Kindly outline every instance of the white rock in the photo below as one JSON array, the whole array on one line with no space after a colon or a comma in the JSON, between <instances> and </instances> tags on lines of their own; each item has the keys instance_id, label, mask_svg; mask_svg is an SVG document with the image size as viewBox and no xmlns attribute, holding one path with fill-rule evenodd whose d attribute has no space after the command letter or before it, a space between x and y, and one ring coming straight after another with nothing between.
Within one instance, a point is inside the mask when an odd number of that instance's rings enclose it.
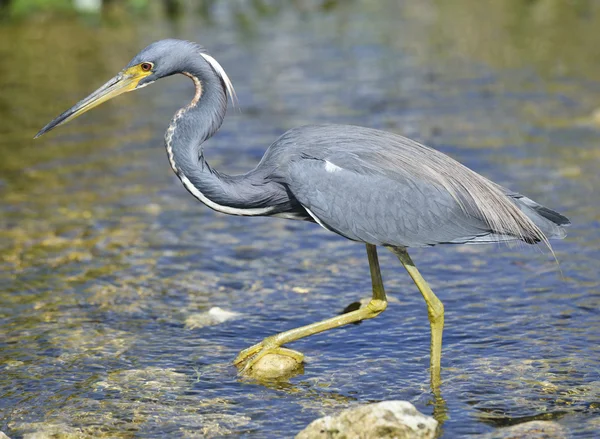
<instances>
[{"instance_id":1,"label":"white rock","mask_svg":"<svg viewBox=\"0 0 600 439\"><path fill-rule=\"evenodd\" d=\"M238 317L242 314L239 313L225 310L219 307L213 307L205 312L201 313L191 314L186 318L185 325L187 329L194 329L219 324Z\"/></svg>"},{"instance_id":2,"label":"white rock","mask_svg":"<svg viewBox=\"0 0 600 439\"><path fill-rule=\"evenodd\" d=\"M296 436L296 439L313 439L317 438L330 439L348 439L352 438L371 439L387 438L392 439L434 439L438 422L431 417L421 414L411 403L404 401L383 401L383 402L359 406L342 411L336 416L328 416L315 420Z\"/></svg>"},{"instance_id":3,"label":"white rock","mask_svg":"<svg viewBox=\"0 0 600 439\"><path fill-rule=\"evenodd\" d=\"M240 315L239 313L231 311L224 310L219 307L213 307L207 312L216 322L221 323L234 318Z\"/></svg>"}]
</instances>

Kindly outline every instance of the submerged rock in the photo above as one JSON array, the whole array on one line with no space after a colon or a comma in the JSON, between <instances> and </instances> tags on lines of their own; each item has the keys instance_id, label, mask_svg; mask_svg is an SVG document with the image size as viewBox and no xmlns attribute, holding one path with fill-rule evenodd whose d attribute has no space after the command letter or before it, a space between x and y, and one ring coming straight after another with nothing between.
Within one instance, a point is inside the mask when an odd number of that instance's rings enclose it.
<instances>
[{"instance_id":1,"label":"submerged rock","mask_svg":"<svg viewBox=\"0 0 600 439\"><path fill-rule=\"evenodd\" d=\"M118 412L121 419L116 420L109 415L109 424L103 424L108 415L99 411L89 413L90 418L79 419L77 410L73 409L63 416L65 423L60 420L31 423L15 423L12 428L18 432L14 433L25 439L93 439L131 437L157 437L157 432L169 431L173 433L165 437L159 433L159 437L194 438L210 439L233 435L246 428L251 422L251 417L228 414L220 410L213 413L198 413L198 406L173 406L168 403L164 404L159 402L130 400L132 401L110 404L111 411ZM218 400L205 400L199 405L217 408L223 404ZM0 439L9 438L0 432ZM72 424L81 424L74 428Z\"/></svg>"},{"instance_id":2,"label":"submerged rock","mask_svg":"<svg viewBox=\"0 0 600 439\"><path fill-rule=\"evenodd\" d=\"M148 367L143 369L122 370L109 373L105 380L96 382L94 386L96 391L117 391L127 395L134 396L139 399L142 398L159 399L166 392L183 392L189 388L191 381L190 377L171 368Z\"/></svg>"},{"instance_id":3,"label":"submerged rock","mask_svg":"<svg viewBox=\"0 0 600 439\"><path fill-rule=\"evenodd\" d=\"M94 437L91 435L84 434L81 429L75 428L65 424L58 424L41 422L39 423L32 423L25 426L30 430L23 435L23 439L52 439L56 438L67 439L85 439Z\"/></svg>"},{"instance_id":4,"label":"submerged rock","mask_svg":"<svg viewBox=\"0 0 600 439\"><path fill-rule=\"evenodd\" d=\"M491 433L480 436L480 439L565 439L569 437L568 432L558 423L551 421L531 421L516 425L499 429Z\"/></svg>"},{"instance_id":5,"label":"submerged rock","mask_svg":"<svg viewBox=\"0 0 600 439\"><path fill-rule=\"evenodd\" d=\"M384 401L379 403L370 404L347 409L334 416L328 416L315 420L296 436L296 439L312 439L316 438L331 439L346 439L355 438L374 439L378 438L401 439L434 439L438 422L431 417L421 414L411 403L404 401Z\"/></svg>"}]
</instances>

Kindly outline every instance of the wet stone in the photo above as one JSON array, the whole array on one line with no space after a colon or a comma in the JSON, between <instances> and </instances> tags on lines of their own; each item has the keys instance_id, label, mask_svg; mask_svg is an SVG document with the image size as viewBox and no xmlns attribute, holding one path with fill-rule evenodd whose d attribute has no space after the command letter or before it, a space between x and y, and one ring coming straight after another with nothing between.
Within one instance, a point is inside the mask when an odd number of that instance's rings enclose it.
<instances>
[{"instance_id":1,"label":"wet stone","mask_svg":"<svg viewBox=\"0 0 600 439\"><path fill-rule=\"evenodd\" d=\"M404 401L383 401L383 402L365 405L344 410L335 416L328 416L315 420L296 436L296 439L313 439L317 438L330 439L336 439L360 437L366 439L386 438L403 439L431 439L435 437L438 422L431 417L421 414L411 403Z\"/></svg>"},{"instance_id":2,"label":"wet stone","mask_svg":"<svg viewBox=\"0 0 600 439\"><path fill-rule=\"evenodd\" d=\"M187 329L193 329L220 324L233 319L238 318L241 314L236 312L225 310L219 307L213 307L206 312L192 314L187 317L185 321L185 325Z\"/></svg>"},{"instance_id":3,"label":"wet stone","mask_svg":"<svg viewBox=\"0 0 600 439\"><path fill-rule=\"evenodd\" d=\"M302 363L295 359L289 356L277 354L268 354L258 360L252 367L249 374L254 378L262 379L287 378L296 375L302 372Z\"/></svg>"},{"instance_id":4,"label":"wet stone","mask_svg":"<svg viewBox=\"0 0 600 439\"><path fill-rule=\"evenodd\" d=\"M559 424L553 421L531 421L509 427L501 428L491 433L480 436L481 439L565 439L570 437L566 429Z\"/></svg>"},{"instance_id":5,"label":"wet stone","mask_svg":"<svg viewBox=\"0 0 600 439\"><path fill-rule=\"evenodd\" d=\"M6 434L0 431L0 439L10 439Z\"/></svg>"}]
</instances>

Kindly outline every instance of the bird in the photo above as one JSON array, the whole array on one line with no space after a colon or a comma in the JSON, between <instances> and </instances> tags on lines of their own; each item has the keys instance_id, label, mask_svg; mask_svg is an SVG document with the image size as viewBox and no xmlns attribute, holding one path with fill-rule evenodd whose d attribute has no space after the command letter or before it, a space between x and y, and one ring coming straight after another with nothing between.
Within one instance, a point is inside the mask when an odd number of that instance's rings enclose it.
<instances>
[{"instance_id":1,"label":"bird","mask_svg":"<svg viewBox=\"0 0 600 439\"><path fill-rule=\"evenodd\" d=\"M550 248L549 238L565 238L569 219L521 194L500 186L439 151L394 133L358 126L329 124L301 126L287 131L271 144L255 168L244 174L228 175L211 167L205 157L203 146L219 129L225 117L229 99L235 104L236 95L231 81L222 66L198 43L168 38L153 43L136 54L126 67L101 87L47 124L37 133L36 138L123 93L143 88L162 78L177 74L185 75L194 82L195 93L191 101L175 113L165 133L165 147L171 168L189 193L211 209L229 215L274 217L312 222L329 231L365 245L372 283L372 298L366 306L322 321L273 335L239 353L234 362L243 374L250 373L260 359L269 354L285 355L302 364L304 355L285 346L299 339L348 324L376 317L386 309L387 301L378 258L377 247L387 248L399 259L423 297L427 308L430 328L430 371L432 387L441 383L441 356L444 321L444 306L421 275L407 250L446 244L477 244L519 241L529 244L542 243Z\"/></svg>"}]
</instances>

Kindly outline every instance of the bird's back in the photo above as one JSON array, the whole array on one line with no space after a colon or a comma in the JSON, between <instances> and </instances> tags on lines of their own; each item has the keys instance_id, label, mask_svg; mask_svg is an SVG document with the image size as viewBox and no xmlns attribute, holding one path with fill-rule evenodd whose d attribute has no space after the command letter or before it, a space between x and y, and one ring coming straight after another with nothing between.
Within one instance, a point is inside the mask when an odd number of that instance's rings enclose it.
<instances>
[{"instance_id":1,"label":"bird's back","mask_svg":"<svg viewBox=\"0 0 600 439\"><path fill-rule=\"evenodd\" d=\"M287 132L271 145L259 167L268 170L271 177L284 185L314 219L324 227L351 239L375 244L410 247L433 245L441 243L472 243L520 240L532 243L565 236L564 226L569 224L568 219L558 213L546 208L519 194L507 190L481 176L443 153L401 136L383 131L348 125L318 125L295 128Z\"/></svg>"}]
</instances>

